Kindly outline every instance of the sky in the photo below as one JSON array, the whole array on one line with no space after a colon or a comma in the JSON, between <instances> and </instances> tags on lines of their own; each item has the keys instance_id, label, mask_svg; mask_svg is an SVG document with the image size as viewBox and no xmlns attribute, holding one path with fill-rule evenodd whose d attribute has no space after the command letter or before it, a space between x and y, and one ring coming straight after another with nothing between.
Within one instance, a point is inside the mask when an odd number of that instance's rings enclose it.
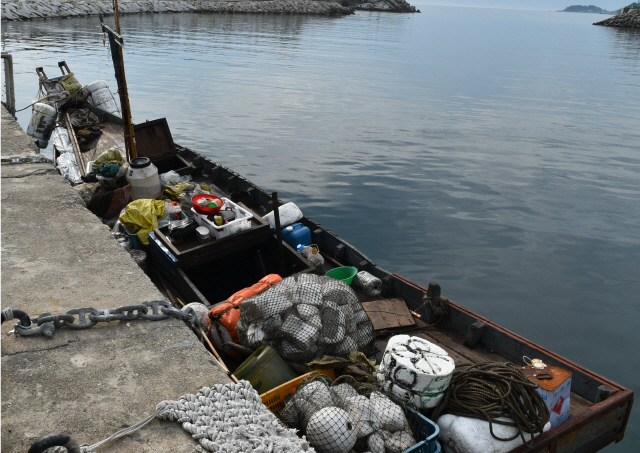
<instances>
[{"instance_id":1,"label":"sky","mask_svg":"<svg viewBox=\"0 0 640 453\"><path fill-rule=\"evenodd\" d=\"M416 0L409 3L416 5L422 4L431 5L465 6L516 9L521 9L555 11L562 10L571 5L594 5L607 10L617 10L633 2L633 0L448 0Z\"/></svg>"}]
</instances>

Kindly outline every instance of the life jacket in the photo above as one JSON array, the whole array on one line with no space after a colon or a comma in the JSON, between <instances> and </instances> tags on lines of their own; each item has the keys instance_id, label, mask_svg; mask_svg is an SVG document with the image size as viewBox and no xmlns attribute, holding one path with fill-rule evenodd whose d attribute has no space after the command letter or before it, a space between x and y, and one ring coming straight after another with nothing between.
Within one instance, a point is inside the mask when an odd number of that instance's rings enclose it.
<instances>
[{"instance_id":1,"label":"life jacket","mask_svg":"<svg viewBox=\"0 0 640 453\"><path fill-rule=\"evenodd\" d=\"M209 332L211 340L215 347L231 357L239 358L240 356L236 351L232 351L224 347L224 343L231 341L239 345L239 339L236 327L240 317L240 305L242 301L258 294L264 291L273 285L282 281L282 277L276 274L269 274L261 279L255 284L249 287L243 289L235 293L224 302L217 305L211 309L208 314L211 321L209 325Z\"/></svg>"}]
</instances>

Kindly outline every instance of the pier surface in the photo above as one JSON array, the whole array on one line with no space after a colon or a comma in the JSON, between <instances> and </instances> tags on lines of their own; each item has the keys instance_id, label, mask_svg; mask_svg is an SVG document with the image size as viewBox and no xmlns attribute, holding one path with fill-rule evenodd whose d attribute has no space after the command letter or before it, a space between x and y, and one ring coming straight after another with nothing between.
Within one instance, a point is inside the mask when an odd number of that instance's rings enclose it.
<instances>
[{"instance_id":1,"label":"pier surface","mask_svg":"<svg viewBox=\"0 0 640 453\"><path fill-rule=\"evenodd\" d=\"M1 450L8 452L27 451L33 442L51 433L68 433L80 444L93 444L151 415L161 400L175 400L185 393L194 393L202 386L231 382L183 321L172 319L158 321L133 320L102 323L86 330L56 329L52 338L41 336L22 337L10 333L16 320L4 322L1 331L2 378L1 383ZM114 240L106 227L87 209L79 196L50 164L3 164L1 170L1 308L21 309L33 317L42 313L61 314L75 308L92 307L100 310L165 298L124 249ZM141 430L113 442L105 452L193 452L197 444L176 422L155 420ZM2 157L36 155L38 151L20 127L2 106Z\"/></svg>"}]
</instances>

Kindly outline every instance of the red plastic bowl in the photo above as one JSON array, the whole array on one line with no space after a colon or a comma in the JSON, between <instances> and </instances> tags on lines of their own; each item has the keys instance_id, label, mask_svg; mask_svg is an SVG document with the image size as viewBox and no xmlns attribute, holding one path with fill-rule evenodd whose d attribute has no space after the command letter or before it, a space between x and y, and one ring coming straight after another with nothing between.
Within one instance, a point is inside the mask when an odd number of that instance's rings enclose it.
<instances>
[{"instance_id":1,"label":"red plastic bowl","mask_svg":"<svg viewBox=\"0 0 640 453\"><path fill-rule=\"evenodd\" d=\"M193 196L191 200L195 211L200 214L206 215L210 215L217 214L220 210L224 204L224 201L220 198L216 196L207 194L199 194ZM198 200L203 198L209 198L216 202L217 207L203 207L198 204Z\"/></svg>"}]
</instances>

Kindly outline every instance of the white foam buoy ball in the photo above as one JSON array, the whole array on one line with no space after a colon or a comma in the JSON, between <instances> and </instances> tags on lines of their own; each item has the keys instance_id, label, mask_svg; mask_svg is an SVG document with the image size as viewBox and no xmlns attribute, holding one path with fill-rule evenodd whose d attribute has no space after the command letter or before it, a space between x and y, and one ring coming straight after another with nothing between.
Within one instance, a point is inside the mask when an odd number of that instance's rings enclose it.
<instances>
[{"instance_id":1,"label":"white foam buoy ball","mask_svg":"<svg viewBox=\"0 0 640 453\"><path fill-rule=\"evenodd\" d=\"M353 447L357 440L357 427L351 416L345 411L336 407L326 407L316 412L309 421L306 431L307 441L320 453L348 453Z\"/></svg>"},{"instance_id":2,"label":"white foam buoy ball","mask_svg":"<svg viewBox=\"0 0 640 453\"><path fill-rule=\"evenodd\" d=\"M371 393L370 400L370 406L372 411L377 414L380 423L384 429L393 432L404 430L408 425L408 423L401 407L391 401L389 398L382 394L375 391Z\"/></svg>"},{"instance_id":3,"label":"white foam buoy ball","mask_svg":"<svg viewBox=\"0 0 640 453\"><path fill-rule=\"evenodd\" d=\"M367 447L371 453L385 453L385 446L383 437L378 433L372 433L367 439Z\"/></svg>"}]
</instances>

